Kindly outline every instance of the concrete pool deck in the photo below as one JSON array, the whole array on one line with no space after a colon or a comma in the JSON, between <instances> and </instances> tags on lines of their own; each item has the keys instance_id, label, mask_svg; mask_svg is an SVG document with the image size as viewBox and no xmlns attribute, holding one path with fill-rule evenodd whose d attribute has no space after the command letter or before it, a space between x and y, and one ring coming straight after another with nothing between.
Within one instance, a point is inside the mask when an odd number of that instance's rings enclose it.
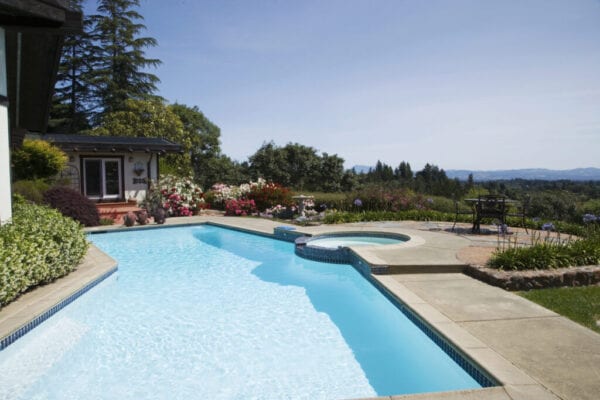
<instances>
[{"instance_id":1,"label":"concrete pool deck","mask_svg":"<svg viewBox=\"0 0 600 400\"><path fill-rule=\"evenodd\" d=\"M498 380L503 386L476 390L384 397L378 399L480 399L485 400L516 399L597 399L600 392L600 335L548 310L514 294L481 282L459 272L465 264L456 257L459 250L472 246L496 246L495 235L472 235L446 232L451 224L423 222L375 222L354 224L296 227L297 231L312 235L328 232L351 231L377 231L401 233L411 236L415 241L406 244L355 249L360 256L374 265L389 265L394 273L383 275L373 275L373 278L464 353ZM0 340L47 309L115 266L115 262L92 245L81 266L73 273L53 283L27 293L0 311ZM185 218L172 218L167 220L166 226L209 223L272 236L274 228L285 224L265 219L208 216ZM104 231L126 229L121 226L92 228L88 231Z\"/></svg>"}]
</instances>

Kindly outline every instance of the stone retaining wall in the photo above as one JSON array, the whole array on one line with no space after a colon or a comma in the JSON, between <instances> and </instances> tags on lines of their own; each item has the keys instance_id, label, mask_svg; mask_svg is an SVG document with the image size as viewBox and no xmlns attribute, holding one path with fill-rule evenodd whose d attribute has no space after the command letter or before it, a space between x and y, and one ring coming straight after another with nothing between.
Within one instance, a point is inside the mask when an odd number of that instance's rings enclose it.
<instances>
[{"instance_id":1,"label":"stone retaining wall","mask_svg":"<svg viewBox=\"0 0 600 400\"><path fill-rule=\"evenodd\" d=\"M592 266L567 268L544 270L520 271L505 271L493 269L481 266L470 265L464 268L464 273L489 284L513 291L547 288L552 287L600 285L600 266Z\"/></svg>"}]
</instances>

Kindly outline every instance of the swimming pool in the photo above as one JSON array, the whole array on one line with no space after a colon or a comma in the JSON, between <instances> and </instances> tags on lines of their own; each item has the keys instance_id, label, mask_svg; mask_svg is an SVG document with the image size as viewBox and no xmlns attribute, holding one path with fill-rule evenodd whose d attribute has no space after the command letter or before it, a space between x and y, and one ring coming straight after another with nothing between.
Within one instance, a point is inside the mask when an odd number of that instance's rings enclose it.
<instances>
[{"instance_id":1,"label":"swimming pool","mask_svg":"<svg viewBox=\"0 0 600 400\"><path fill-rule=\"evenodd\" d=\"M197 226L121 232L90 236L95 244L119 261L119 271L0 353L0 399L128 399L307 398L350 398L474 388L481 386L350 265L320 263L296 257L291 243L209 226Z\"/></svg>"}]
</instances>

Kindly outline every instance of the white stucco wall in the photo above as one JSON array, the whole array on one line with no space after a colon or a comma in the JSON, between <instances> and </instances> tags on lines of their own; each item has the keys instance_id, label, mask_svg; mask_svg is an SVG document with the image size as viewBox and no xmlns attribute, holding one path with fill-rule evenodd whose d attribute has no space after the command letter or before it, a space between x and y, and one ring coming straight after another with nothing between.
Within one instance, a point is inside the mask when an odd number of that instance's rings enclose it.
<instances>
[{"instance_id":1,"label":"white stucco wall","mask_svg":"<svg viewBox=\"0 0 600 400\"><path fill-rule=\"evenodd\" d=\"M148 183L140 183L139 180L145 178L146 182L148 181L148 174L147 165L150 158L150 154L142 153L133 153L124 157L124 169L125 191L125 199L136 199L138 202L143 200L147 193ZM153 155L151 160L152 176L156 180L157 165L156 162L156 155ZM141 163L144 168L144 172L138 176L134 171L134 167L136 163ZM130 157L132 157L133 161L129 161ZM137 179L138 183L134 183Z\"/></svg>"},{"instance_id":2,"label":"white stucco wall","mask_svg":"<svg viewBox=\"0 0 600 400\"><path fill-rule=\"evenodd\" d=\"M8 116L8 109L6 105L0 105L0 225L10 220L12 216L10 158L10 146ZM6 73L5 31L0 27L0 95L7 96Z\"/></svg>"},{"instance_id":3,"label":"white stucco wall","mask_svg":"<svg viewBox=\"0 0 600 400\"><path fill-rule=\"evenodd\" d=\"M7 107L0 105L0 225L5 223L11 219L12 215L10 162L9 139L8 116L8 112Z\"/></svg>"}]
</instances>

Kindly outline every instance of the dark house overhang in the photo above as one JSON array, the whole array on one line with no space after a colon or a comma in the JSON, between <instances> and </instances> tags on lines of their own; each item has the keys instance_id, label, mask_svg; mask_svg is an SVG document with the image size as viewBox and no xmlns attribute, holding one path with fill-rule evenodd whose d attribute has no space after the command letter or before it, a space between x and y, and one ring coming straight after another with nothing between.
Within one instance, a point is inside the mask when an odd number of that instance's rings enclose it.
<instances>
[{"instance_id":1,"label":"dark house overhang","mask_svg":"<svg viewBox=\"0 0 600 400\"><path fill-rule=\"evenodd\" d=\"M19 144L23 131L46 132L50 107L65 34L82 32L82 14L69 8L69 0L0 0L0 24L5 30L7 77L7 97L3 100L9 104L9 120L13 147Z\"/></svg>"},{"instance_id":2,"label":"dark house overhang","mask_svg":"<svg viewBox=\"0 0 600 400\"><path fill-rule=\"evenodd\" d=\"M20 31L41 31L45 33L52 31L63 34L80 32L82 28L82 17L81 12L71 10L69 6L69 0L0 0L0 25L6 28L11 28Z\"/></svg>"},{"instance_id":3,"label":"dark house overhang","mask_svg":"<svg viewBox=\"0 0 600 400\"><path fill-rule=\"evenodd\" d=\"M138 152L164 154L167 153L182 153L184 148L180 145L162 138L128 137L110 136L96 136L61 134L56 134L52 133L38 136L36 137L52 143L66 152L87 153L129 153ZM28 135L33 139L37 136Z\"/></svg>"}]
</instances>

